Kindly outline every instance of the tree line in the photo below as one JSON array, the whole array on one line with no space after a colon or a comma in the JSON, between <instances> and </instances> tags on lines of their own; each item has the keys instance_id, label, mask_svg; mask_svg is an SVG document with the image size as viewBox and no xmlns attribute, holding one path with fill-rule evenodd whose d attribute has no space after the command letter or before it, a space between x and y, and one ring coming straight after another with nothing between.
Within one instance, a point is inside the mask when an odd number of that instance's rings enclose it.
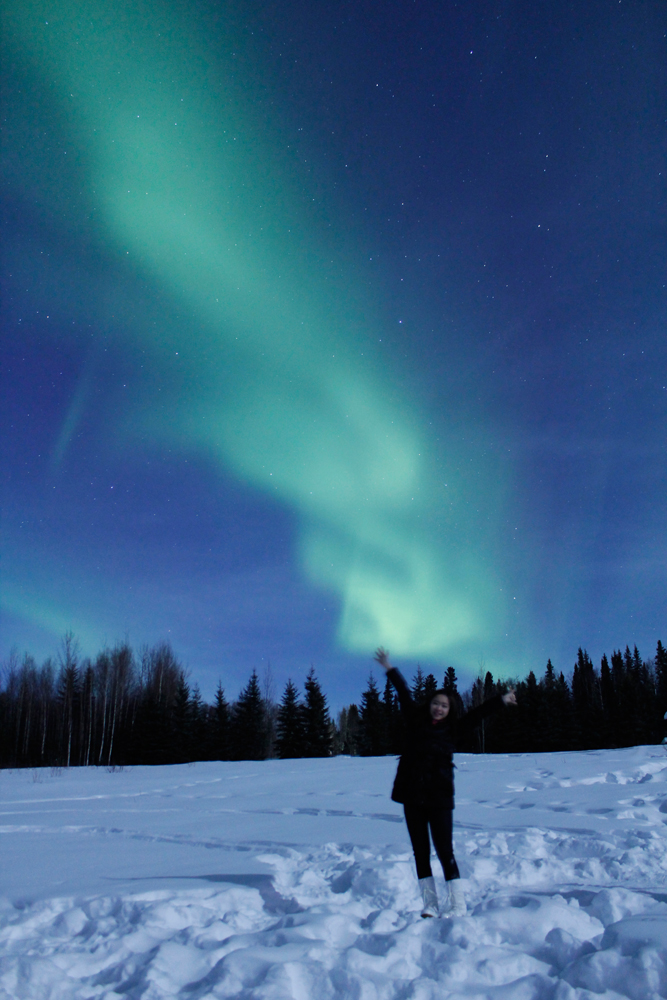
<instances>
[{"instance_id":1,"label":"tree line","mask_svg":"<svg viewBox=\"0 0 667 1000\"><path fill-rule=\"evenodd\" d=\"M371 756L401 753L404 732L397 697L388 679L381 690L372 672L358 704L349 704L332 720L325 695L312 667L301 692L289 679L279 702L274 700L270 673L261 680L254 670L236 701L229 702L220 682L213 705L205 703L167 642L142 650L138 657L126 642L104 650L94 660L80 659L76 639L67 633L57 659L48 659L40 668L28 653L21 660L13 653L0 672L0 767L76 766L185 763L195 760L259 760L268 758L323 757L340 754ZM418 666L410 685L416 702L426 701L440 687L446 691L460 712L515 687L519 707L490 716L471 736L465 750L484 753L600 749L661 742L665 734L663 717L667 709L667 652L659 640L654 658L643 660L636 647L614 652L596 668L585 650L579 649L570 682L549 661L539 680L532 670L525 679L495 681L490 671L480 675L468 690L460 694L454 667L447 668L442 683Z\"/></svg>"}]
</instances>

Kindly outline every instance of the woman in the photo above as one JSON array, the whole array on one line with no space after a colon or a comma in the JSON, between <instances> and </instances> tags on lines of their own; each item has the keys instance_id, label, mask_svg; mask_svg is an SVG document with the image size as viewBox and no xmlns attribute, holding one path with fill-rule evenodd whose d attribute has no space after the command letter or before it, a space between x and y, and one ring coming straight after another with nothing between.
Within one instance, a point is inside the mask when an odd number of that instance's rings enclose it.
<instances>
[{"instance_id":1,"label":"woman","mask_svg":"<svg viewBox=\"0 0 667 1000\"><path fill-rule=\"evenodd\" d=\"M403 804L407 827L412 844L423 902L422 917L435 917L439 913L437 896L430 863L429 827L435 850L443 867L449 897L446 911L453 915L466 915L466 901L459 881L460 876L453 850L452 834L454 799L453 753L461 738L490 714L506 705L517 705L514 691L493 698L458 718L455 705L444 690L437 691L426 704L416 705L402 675L390 664L387 652L381 647L376 651L375 659L385 670L398 695L402 713L406 724L406 747L400 759L392 793L392 800Z\"/></svg>"}]
</instances>

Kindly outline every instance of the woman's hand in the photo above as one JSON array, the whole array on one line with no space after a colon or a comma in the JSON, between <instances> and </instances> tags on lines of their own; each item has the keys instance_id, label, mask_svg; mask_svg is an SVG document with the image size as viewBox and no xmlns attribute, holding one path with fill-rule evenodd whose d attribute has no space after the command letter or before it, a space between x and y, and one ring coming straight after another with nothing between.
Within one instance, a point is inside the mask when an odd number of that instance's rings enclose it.
<instances>
[{"instance_id":1,"label":"woman's hand","mask_svg":"<svg viewBox=\"0 0 667 1000\"><path fill-rule=\"evenodd\" d=\"M388 659L388 654L383 647L378 647L375 653L374 659L382 666L385 671L388 671L393 668Z\"/></svg>"},{"instance_id":2,"label":"woman's hand","mask_svg":"<svg viewBox=\"0 0 667 1000\"><path fill-rule=\"evenodd\" d=\"M517 706L517 701L515 691L512 689L502 696L502 701L504 705L512 705Z\"/></svg>"}]
</instances>

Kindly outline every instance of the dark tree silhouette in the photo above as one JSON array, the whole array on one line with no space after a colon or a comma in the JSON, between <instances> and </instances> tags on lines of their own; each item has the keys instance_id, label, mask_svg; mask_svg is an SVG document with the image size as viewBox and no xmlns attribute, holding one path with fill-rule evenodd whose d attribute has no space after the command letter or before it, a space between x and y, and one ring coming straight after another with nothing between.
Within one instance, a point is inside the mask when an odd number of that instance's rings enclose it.
<instances>
[{"instance_id":1,"label":"dark tree silhouette","mask_svg":"<svg viewBox=\"0 0 667 1000\"><path fill-rule=\"evenodd\" d=\"M657 725L661 736L665 729L664 716L667 711L667 651L660 640L658 640L655 661L656 686L657 708Z\"/></svg>"},{"instance_id":2,"label":"dark tree silhouette","mask_svg":"<svg viewBox=\"0 0 667 1000\"><path fill-rule=\"evenodd\" d=\"M578 651L577 662L574 666L572 684L572 696L575 718L578 728L578 739L579 747L583 749L592 749L599 746L602 736L603 724L602 701L599 681L588 653L580 647Z\"/></svg>"},{"instance_id":3,"label":"dark tree silhouette","mask_svg":"<svg viewBox=\"0 0 667 1000\"><path fill-rule=\"evenodd\" d=\"M381 695L373 678L361 698L361 716L355 703L339 712L337 729L331 723L324 694L312 669L306 681L305 704L300 705L295 687L288 687L280 710L272 706L270 677L266 680L263 698L255 672L231 710L220 683L213 707L205 704L196 684L190 692L184 671L168 643L143 650L138 664L127 642L101 651L93 662L79 659L75 638L69 633L63 641L57 674L50 658L39 668L31 656L12 653L0 670L0 766L163 764L196 759L264 759L273 749L267 726L283 711L278 748L281 755L380 754L401 752L402 728L396 697L389 682ZM636 646L604 656L597 671L585 650L579 649L571 687L549 660L541 680L531 671L525 680L514 680L519 708L492 714L474 734L467 749L477 752L525 752L630 746L661 741L667 730L663 716L667 708L667 652L659 640L654 659L643 660ZM488 670L465 696L468 707L507 690L509 681L495 683ZM425 699L433 689L434 678L418 669L414 687ZM457 707L460 700L455 671L449 667L444 683Z\"/></svg>"},{"instance_id":4,"label":"dark tree silhouette","mask_svg":"<svg viewBox=\"0 0 667 1000\"><path fill-rule=\"evenodd\" d=\"M173 749L171 731L171 715L182 673L182 669L169 644L163 643L142 652L135 722L132 728L131 749L131 760L152 764L168 763L172 761ZM105 697L108 685L105 679L104 685Z\"/></svg>"},{"instance_id":5,"label":"dark tree silhouette","mask_svg":"<svg viewBox=\"0 0 667 1000\"><path fill-rule=\"evenodd\" d=\"M360 716L360 734L359 753L364 756L372 756L383 755L389 752L388 735L388 724L384 702L380 700L380 694L374 677L371 672L368 681L367 689L362 693Z\"/></svg>"},{"instance_id":6,"label":"dark tree silhouette","mask_svg":"<svg viewBox=\"0 0 667 1000\"><path fill-rule=\"evenodd\" d=\"M305 701L303 707L304 756L313 757L324 757L330 755L332 742L332 725L328 710L326 698L315 675L315 669L311 667L305 682Z\"/></svg>"},{"instance_id":7,"label":"dark tree silhouette","mask_svg":"<svg viewBox=\"0 0 667 1000\"><path fill-rule=\"evenodd\" d=\"M213 707L212 718L211 758L215 760L224 760L229 759L230 747L230 712L221 681L219 681L216 693L215 703Z\"/></svg>"},{"instance_id":8,"label":"dark tree silhouette","mask_svg":"<svg viewBox=\"0 0 667 1000\"><path fill-rule=\"evenodd\" d=\"M602 702L603 719L602 728L602 741L609 746L613 746L618 723L618 705L614 688L612 673L606 653L602 658L600 668L600 694Z\"/></svg>"},{"instance_id":9,"label":"dark tree silhouette","mask_svg":"<svg viewBox=\"0 0 667 1000\"><path fill-rule=\"evenodd\" d=\"M299 701L297 688L290 679L287 683L277 714L276 729L276 751L279 759L305 757L304 713L303 707Z\"/></svg>"},{"instance_id":10,"label":"dark tree silhouette","mask_svg":"<svg viewBox=\"0 0 667 1000\"><path fill-rule=\"evenodd\" d=\"M438 689L438 685L435 677L431 672L424 677L424 700L429 703L435 693Z\"/></svg>"},{"instance_id":11,"label":"dark tree silhouette","mask_svg":"<svg viewBox=\"0 0 667 1000\"><path fill-rule=\"evenodd\" d=\"M241 693L233 709L230 729L231 741L231 755L233 760L261 760L266 758L266 748L265 712L256 671L253 670L250 680Z\"/></svg>"},{"instance_id":12,"label":"dark tree silhouette","mask_svg":"<svg viewBox=\"0 0 667 1000\"><path fill-rule=\"evenodd\" d=\"M184 763L192 760L193 728L193 708L190 697L190 691L184 672L181 672L175 696L171 718L172 722L173 758L176 763Z\"/></svg>"},{"instance_id":13,"label":"dark tree silhouette","mask_svg":"<svg viewBox=\"0 0 667 1000\"><path fill-rule=\"evenodd\" d=\"M450 695L457 695L458 693L457 680L455 668L451 666L449 666L446 671L443 683L443 689Z\"/></svg>"},{"instance_id":14,"label":"dark tree silhouette","mask_svg":"<svg viewBox=\"0 0 667 1000\"><path fill-rule=\"evenodd\" d=\"M420 665L418 664L413 678L411 694L416 704L420 704L424 702L426 698L425 677Z\"/></svg>"}]
</instances>

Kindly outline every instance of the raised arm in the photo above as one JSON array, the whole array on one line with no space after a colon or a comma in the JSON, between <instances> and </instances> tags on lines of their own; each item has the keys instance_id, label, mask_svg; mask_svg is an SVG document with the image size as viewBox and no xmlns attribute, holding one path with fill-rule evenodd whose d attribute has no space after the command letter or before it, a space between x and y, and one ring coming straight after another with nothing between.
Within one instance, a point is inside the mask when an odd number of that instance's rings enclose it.
<instances>
[{"instance_id":1,"label":"raised arm","mask_svg":"<svg viewBox=\"0 0 667 1000\"><path fill-rule=\"evenodd\" d=\"M517 702L515 693L513 689L502 695L497 695L487 700L464 714L459 720L459 735L462 736L463 732L472 730L481 723L484 719L505 707L510 706L516 706Z\"/></svg>"},{"instance_id":2,"label":"raised arm","mask_svg":"<svg viewBox=\"0 0 667 1000\"><path fill-rule=\"evenodd\" d=\"M378 647L374 655L374 660L381 665L386 672L392 669L394 669L391 664L388 657L388 652L382 647Z\"/></svg>"},{"instance_id":3,"label":"raised arm","mask_svg":"<svg viewBox=\"0 0 667 1000\"><path fill-rule=\"evenodd\" d=\"M390 663L388 653L383 647L379 647L376 651L374 658L384 669L390 681L397 692L401 708L405 712L409 715L415 710L414 702L410 691L400 671Z\"/></svg>"}]
</instances>

